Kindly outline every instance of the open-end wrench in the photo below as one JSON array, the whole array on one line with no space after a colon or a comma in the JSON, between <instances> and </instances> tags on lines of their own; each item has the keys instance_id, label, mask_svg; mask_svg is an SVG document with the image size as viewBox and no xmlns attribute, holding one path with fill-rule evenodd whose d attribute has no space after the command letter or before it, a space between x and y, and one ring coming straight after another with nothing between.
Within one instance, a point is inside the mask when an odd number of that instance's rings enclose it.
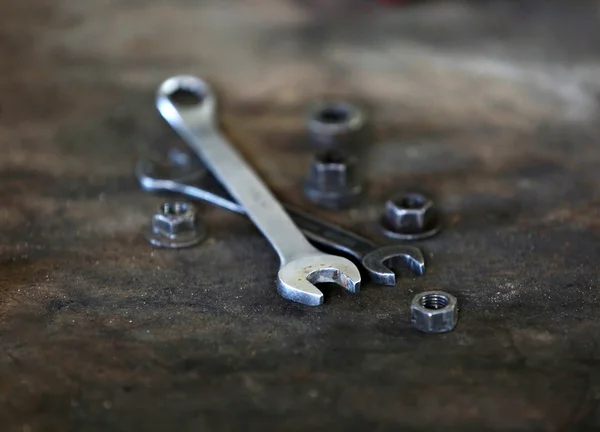
<instances>
[{"instance_id":1,"label":"open-end wrench","mask_svg":"<svg viewBox=\"0 0 600 432\"><path fill-rule=\"evenodd\" d=\"M377 246L369 240L344 229L307 214L296 208L286 205L285 209L307 238L316 245L334 250L351 256L361 263L373 282L380 285L396 285L396 274L390 269L401 265L408 268L418 275L423 275L425 270L424 257L420 250L414 246L402 245ZM159 192L163 191L179 193L189 197L209 202L238 213L245 213L244 208L233 200L200 165L187 160L183 163L162 164L147 160L138 162L135 169L136 176L141 187L148 192Z\"/></svg>"},{"instance_id":2,"label":"open-end wrench","mask_svg":"<svg viewBox=\"0 0 600 432\"><path fill-rule=\"evenodd\" d=\"M215 121L216 98L208 85L199 78L191 76L176 76L168 79L159 86L156 96L156 106L163 117L186 142L231 195L244 209L246 214L272 245L281 260L277 278L277 290L284 298L307 305L319 305L323 303L323 293L313 284L333 281L351 292L359 292L362 277L357 267L348 259L318 251L305 237L272 194L241 156L220 133Z\"/></svg>"}]
</instances>

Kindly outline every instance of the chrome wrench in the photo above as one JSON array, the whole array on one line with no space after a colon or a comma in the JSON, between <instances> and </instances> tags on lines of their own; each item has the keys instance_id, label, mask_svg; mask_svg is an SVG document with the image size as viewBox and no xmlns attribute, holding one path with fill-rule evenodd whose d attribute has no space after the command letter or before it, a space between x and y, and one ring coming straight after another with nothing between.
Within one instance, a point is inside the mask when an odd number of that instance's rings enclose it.
<instances>
[{"instance_id":1,"label":"chrome wrench","mask_svg":"<svg viewBox=\"0 0 600 432\"><path fill-rule=\"evenodd\" d=\"M310 215L292 206L284 205L286 211L308 239L317 246L325 247L350 256L360 262L372 281L380 285L396 285L396 274L390 269L399 266L406 267L419 276L425 273L425 261L421 250L413 246L401 245L378 246L369 240L337 226ZM138 162L135 169L136 178L143 189L150 192L172 192L208 202L238 213L245 214L244 208L233 200L200 166L187 158L182 161L163 164L147 160Z\"/></svg>"},{"instance_id":2,"label":"chrome wrench","mask_svg":"<svg viewBox=\"0 0 600 432\"><path fill-rule=\"evenodd\" d=\"M156 105L162 116L187 143L236 201L243 206L246 214L272 245L280 258L280 267L277 278L277 290L284 298L307 305L315 306L323 303L323 293L313 284L333 281L352 293L360 290L361 276L357 267L346 258L323 253L310 244L269 190L235 149L221 135L215 121L216 98L211 89L205 82L195 76L174 76L161 83L156 95Z\"/></svg>"}]
</instances>

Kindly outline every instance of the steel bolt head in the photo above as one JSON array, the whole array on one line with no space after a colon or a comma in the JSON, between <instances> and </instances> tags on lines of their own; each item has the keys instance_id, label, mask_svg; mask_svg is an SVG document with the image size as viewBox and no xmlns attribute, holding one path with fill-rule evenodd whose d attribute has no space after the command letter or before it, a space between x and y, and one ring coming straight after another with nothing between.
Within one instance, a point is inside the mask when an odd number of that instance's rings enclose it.
<instances>
[{"instance_id":1,"label":"steel bolt head","mask_svg":"<svg viewBox=\"0 0 600 432\"><path fill-rule=\"evenodd\" d=\"M422 194L411 192L396 195L386 201L384 213L381 223L385 235L389 237L404 240L415 240L429 237L439 232L440 227L439 214L432 200Z\"/></svg>"},{"instance_id":2,"label":"steel bolt head","mask_svg":"<svg viewBox=\"0 0 600 432\"><path fill-rule=\"evenodd\" d=\"M204 228L199 225L196 216L195 210L190 203L176 201L178 202L166 202L161 205L158 212L153 215L151 225L146 233L146 237L150 243L157 247L176 248L180 248L192 246L202 241L206 236L206 232Z\"/></svg>"},{"instance_id":3,"label":"steel bolt head","mask_svg":"<svg viewBox=\"0 0 600 432\"><path fill-rule=\"evenodd\" d=\"M363 188L358 169L358 162L356 158L347 156L339 151L329 150L317 154L313 159L310 166L307 179L304 185L304 192L306 197L312 202L326 208L335 209L346 207L355 203L362 192Z\"/></svg>"},{"instance_id":4,"label":"steel bolt head","mask_svg":"<svg viewBox=\"0 0 600 432\"><path fill-rule=\"evenodd\" d=\"M354 105L348 102L341 100L322 100L314 103L310 106L308 111L307 126L311 139L319 145L328 148L335 147L340 148L351 144L365 124L365 116L364 112Z\"/></svg>"},{"instance_id":5,"label":"steel bolt head","mask_svg":"<svg viewBox=\"0 0 600 432\"><path fill-rule=\"evenodd\" d=\"M416 295L411 304L411 321L413 326L420 331L428 333L441 333L453 330L457 323L458 317L457 298L443 291L428 291Z\"/></svg>"}]
</instances>

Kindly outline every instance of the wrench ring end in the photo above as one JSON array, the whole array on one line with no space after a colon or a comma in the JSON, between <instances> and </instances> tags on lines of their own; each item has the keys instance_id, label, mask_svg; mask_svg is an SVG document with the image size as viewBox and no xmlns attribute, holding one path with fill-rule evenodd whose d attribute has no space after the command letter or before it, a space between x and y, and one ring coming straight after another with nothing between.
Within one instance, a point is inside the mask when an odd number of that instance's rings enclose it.
<instances>
[{"instance_id":1,"label":"wrench ring end","mask_svg":"<svg viewBox=\"0 0 600 432\"><path fill-rule=\"evenodd\" d=\"M181 116L177 112L186 113L193 113L195 118L201 122L212 124L214 114L216 105L216 99L210 85L201 79L191 75L178 75L169 78L162 82L158 88L156 94L156 106L166 120L173 126L173 122Z\"/></svg>"}]
</instances>

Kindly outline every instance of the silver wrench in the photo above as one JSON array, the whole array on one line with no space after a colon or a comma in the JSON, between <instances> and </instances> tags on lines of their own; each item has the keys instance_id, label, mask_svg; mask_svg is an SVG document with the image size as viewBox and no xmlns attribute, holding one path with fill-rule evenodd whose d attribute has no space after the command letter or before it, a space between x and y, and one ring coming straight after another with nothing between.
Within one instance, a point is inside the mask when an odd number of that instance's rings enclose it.
<instances>
[{"instance_id":1,"label":"silver wrench","mask_svg":"<svg viewBox=\"0 0 600 432\"><path fill-rule=\"evenodd\" d=\"M403 245L393 245L378 247L371 241L335 225L328 223L286 204L285 209L307 238L316 245L334 250L351 256L361 263L373 282L380 285L396 285L396 275L389 267L405 266L417 275L424 275L425 263L421 250L413 246ZM147 160L138 162L135 169L136 176L141 187L148 192L175 192L197 199L209 202L238 213L245 214L244 208L233 200L201 166L187 159L183 162L163 164Z\"/></svg>"},{"instance_id":2,"label":"silver wrench","mask_svg":"<svg viewBox=\"0 0 600 432\"><path fill-rule=\"evenodd\" d=\"M280 267L277 278L277 290L284 298L307 305L319 305L323 303L323 293L313 284L333 281L352 293L360 290L361 276L357 267L348 259L333 255L323 253L310 244L269 190L235 149L222 137L214 120L216 99L210 87L201 79L191 76L174 76L161 83L156 95L156 105L160 113L176 132L181 136L238 203L242 205L246 214L272 245L280 258ZM189 100L184 103L179 96L184 97Z\"/></svg>"}]
</instances>

